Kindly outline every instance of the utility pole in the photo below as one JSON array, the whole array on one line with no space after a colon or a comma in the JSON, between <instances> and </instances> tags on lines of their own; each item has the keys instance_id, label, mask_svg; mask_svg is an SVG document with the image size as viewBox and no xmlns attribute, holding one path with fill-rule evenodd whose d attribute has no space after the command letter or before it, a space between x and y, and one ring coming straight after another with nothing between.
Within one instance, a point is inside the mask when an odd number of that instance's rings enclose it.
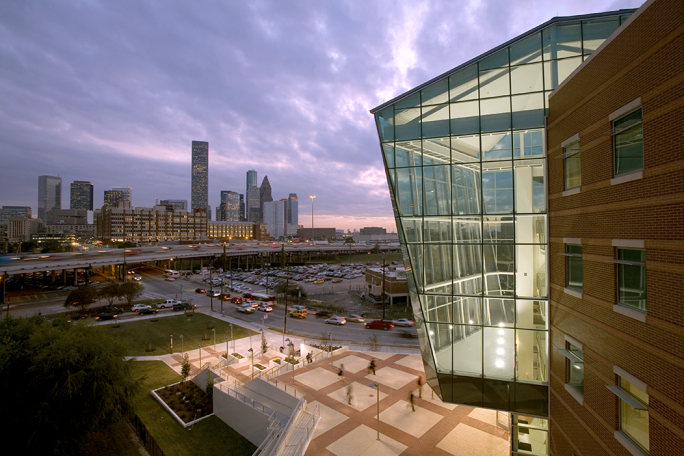
<instances>
[{"instance_id":1,"label":"utility pole","mask_svg":"<svg viewBox=\"0 0 684 456\"><path fill-rule=\"evenodd\" d=\"M284 339L287 329L287 322L288 308L289 276L289 268L287 268L286 280L285 301L284 325L283 334L283 347L284 345Z\"/></svg>"},{"instance_id":2,"label":"utility pole","mask_svg":"<svg viewBox=\"0 0 684 456\"><path fill-rule=\"evenodd\" d=\"M383 256L383 271L382 292L382 308L383 312L382 316L382 320L385 320L385 267L386 269L385 262L385 256Z\"/></svg>"}]
</instances>

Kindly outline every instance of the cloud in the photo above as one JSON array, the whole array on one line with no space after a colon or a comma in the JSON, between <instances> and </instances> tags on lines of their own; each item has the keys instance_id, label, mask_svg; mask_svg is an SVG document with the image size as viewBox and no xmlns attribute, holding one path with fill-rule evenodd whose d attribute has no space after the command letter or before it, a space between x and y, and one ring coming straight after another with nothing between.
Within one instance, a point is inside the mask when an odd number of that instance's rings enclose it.
<instances>
[{"instance_id":1,"label":"cloud","mask_svg":"<svg viewBox=\"0 0 684 456\"><path fill-rule=\"evenodd\" d=\"M515 2L472 0L455 3L446 1L380 2L255 1L239 2L122 1L101 3L60 0L49 2L29 1L0 3L0 205L30 205L36 211L38 174L62 175L64 208L69 205L68 184L75 180L90 180L95 185L95 205L103 204L103 190L122 185L134 187L134 205L152 206L155 198L190 199L190 141L207 140L210 146L210 204L216 208L221 190L244 191L246 170L255 169L271 181L275 200L297 192L305 207L306 197L314 193L322 215L340 228L394 223L374 121L368 110L557 15L567 15L638 6L634 0L544 2L537 0Z\"/></svg>"}]
</instances>

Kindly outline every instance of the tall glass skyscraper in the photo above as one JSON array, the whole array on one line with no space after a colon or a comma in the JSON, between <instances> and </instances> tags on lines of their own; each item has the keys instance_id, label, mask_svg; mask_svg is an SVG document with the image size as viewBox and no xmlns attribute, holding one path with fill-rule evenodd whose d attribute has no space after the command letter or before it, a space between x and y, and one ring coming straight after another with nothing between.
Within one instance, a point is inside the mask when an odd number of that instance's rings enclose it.
<instances>
[{"instance_id":1,"label":"tall glass skyscraper","mask_svg":"<svg viewBox=\"0 0 684 456\"><path fill-rule=\"evenodd\" d=\"M296 193L290 193L288 199L288 206L287 223L295 226L295 230L298 225L298 198Z\"/></svg>"},{"instance_id":2,"label":"tall glass skyscraper","mask_svg":"<svg viewBox=\"0 0 684 456\"><path fill-rule=\"evenodd\" d=\"M70 194L70 208L73 209L93 210L93 184L88 181L75 181L71 183Z\"/></svg>"},{"instance_id":3,"label":"tall glass skyscraper","mask_svg":"<svg viewBox=\"0 0 684 456\"><path fill-rule=\"evenodd\" d=\"M217 214L217 221L241 221L242 213L242 204L244 204L243 196L237 192L229 191L221 191L220 196L220 205Z\"/></svg>"},{"instance_id":4,"label":"tall glass skyscraper","mask_svg":"<svg viewBox=\"0 0 684 456\"><path fill-rule=\"evenodd\" d=\"M192 165L191 188L191 210L202 209L207 211L208 216L210 216L208 202L208 157L209 149L208 142L200 141L192 141Z\"/></svg>"},{"instance_id":5,"label":"tall glass skyscraper","mask_svg":"<svg viewBox=\"0 0 684 456\"><path fill-rule=\"evenodd\" d=\"M374 114L409 283L409 289L429 385L446 401L542 417L548 416L548 299L547 176L545 122L549 94L620 25L633 10L569 17L557 17L370 111Z\"/></svg>"},{"instance_id":6,"label":"tall glass skyscraper","mask_svg":"<svg viewBox=\"0 0 684 456\"><path fill-rule=\"evenodd\" d=\"M61 192L62 178L53 176L44 175L39 177L38 187L38 217L46 224L51 224L52 222L50 211L57 209L61 209Z\"/></svg>"},{"instance_id":7,"label":"tall glass skyscraper","mask_svg":"<svg viewBox=\"0 0 684 456\"><path fill-rule=\"evenodd\" d=\"M257 183L257 171L255 170L248 170L246 173L246 188L245 197L247 197L250 188L258 186Z\"/></svg>"}]
</instances>

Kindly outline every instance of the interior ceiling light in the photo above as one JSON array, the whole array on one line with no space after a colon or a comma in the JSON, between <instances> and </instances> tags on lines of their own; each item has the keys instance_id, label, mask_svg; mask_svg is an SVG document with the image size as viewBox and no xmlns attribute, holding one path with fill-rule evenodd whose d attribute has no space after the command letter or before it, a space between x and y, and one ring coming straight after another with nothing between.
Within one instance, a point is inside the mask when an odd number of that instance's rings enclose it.
<instances>
[{"instance_id":1,"label":"interior ceiling light","mask_svg":"<svg viewBox=\"0 0 684 456\"><path fill-rule=\"evenodd\" d=\"M504 364L502 360L496 360L495 365L498 368L503 368L504 366Z\"/></svg>"},{"instance_id":2,"label":"interior ceiling light","mask_svg":"<svg viewBox=\"0 0 684 456\"><path fill-rule=\"evenodd\" d=\"M502 338L498 338L497 341L498 344L503 345L504 343L504 339Z\"/></svg>"}]
</instances>

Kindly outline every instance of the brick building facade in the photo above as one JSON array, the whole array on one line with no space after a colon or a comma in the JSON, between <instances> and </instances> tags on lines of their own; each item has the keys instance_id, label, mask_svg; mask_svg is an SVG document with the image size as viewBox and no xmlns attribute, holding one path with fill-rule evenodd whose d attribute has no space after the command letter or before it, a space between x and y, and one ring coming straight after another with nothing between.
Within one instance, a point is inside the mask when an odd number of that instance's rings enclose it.
<instances>
[{"instance_id":1,"label":"brick building facade","mask_svg":"<svg viewBox=\"0 0 684 456\"><path fill-rule=\"evenodd\" d=\"M684 455L684 298L678 292L684 283L684 53L684 3L680 0L649 0L551 95L548 122L549 248L551 333L550 344L550 451L556 455Z\"/></svg>"}]
</instances>

